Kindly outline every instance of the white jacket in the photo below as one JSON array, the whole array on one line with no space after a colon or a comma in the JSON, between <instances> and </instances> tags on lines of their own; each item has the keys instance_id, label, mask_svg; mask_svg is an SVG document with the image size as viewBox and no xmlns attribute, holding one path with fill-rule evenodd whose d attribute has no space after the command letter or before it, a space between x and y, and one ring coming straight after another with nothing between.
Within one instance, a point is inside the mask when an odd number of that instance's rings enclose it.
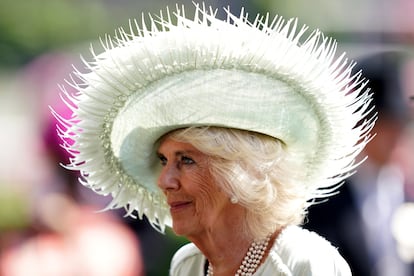
<instances>
[{"instance_id":1,"label":"white jacket","mask_svg":"<svg viewBox=\"0 0 414 276\"><path fill-rule=\"evenodd\" d=\"M282 276L349 276L351 273L349 266L343 258L338 252L328 241L317 234L296 226L289 226L282 231L272 247L266 259L252 276L274 276L278 275ZM170 272L170 276L204 276L204 268L206 259L198 248L194 244L189 243L178 250L174 256L171 265Z\"/></svg>"}]
</instances>

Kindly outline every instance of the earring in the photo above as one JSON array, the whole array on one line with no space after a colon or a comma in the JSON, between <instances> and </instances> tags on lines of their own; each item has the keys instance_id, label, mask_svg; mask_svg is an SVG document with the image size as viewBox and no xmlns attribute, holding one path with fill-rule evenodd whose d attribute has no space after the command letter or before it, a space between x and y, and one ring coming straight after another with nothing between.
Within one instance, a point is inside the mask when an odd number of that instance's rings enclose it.
<instances>
[{"instance_id":1,"label":"earring","mask_svg":"<svg viewBox=\"0 0 414 276\"><path fill-rule=\"evenodd\" d=\"M237 204L238 202L238 198L237 197L233 195L230 200L231 203L233 204Z\"/></svg>"}]
</instances>

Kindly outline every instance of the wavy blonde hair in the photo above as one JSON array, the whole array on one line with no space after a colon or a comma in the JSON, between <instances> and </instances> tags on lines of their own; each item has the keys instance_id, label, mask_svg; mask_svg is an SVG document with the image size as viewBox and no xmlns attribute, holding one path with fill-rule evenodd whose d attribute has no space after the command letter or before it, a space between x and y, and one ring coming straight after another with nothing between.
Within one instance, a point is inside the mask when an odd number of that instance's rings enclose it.
<instances>
[{"instance_id":1,"label":"wavy blonde hair","mask_svg":"<svg viewBox=\"0 0 414 276\"><path fill-rule=\"evenodd\" d=\"M216 127L192 127L174 131L167 136L177 141L189 143L210 157L210 171L218 184L228 194L229 198L236 197L239 203L246 208L246 225L244 230L255 238L260 239L286 225L299 224L303 221L306 209L306 188L300 181L301 176L300 169L291 160L282 141L259 133L235 129Z\"/></svg>"}]
</instances>

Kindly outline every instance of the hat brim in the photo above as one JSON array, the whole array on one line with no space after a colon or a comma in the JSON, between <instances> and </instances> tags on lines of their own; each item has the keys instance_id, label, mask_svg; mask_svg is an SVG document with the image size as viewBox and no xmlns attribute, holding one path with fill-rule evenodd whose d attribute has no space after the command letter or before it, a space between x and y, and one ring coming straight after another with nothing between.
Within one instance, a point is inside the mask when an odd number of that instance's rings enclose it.
<instances>
[{"instance_id":1,"label":"hat brim","mask_svg":"<svg viewBox=\"0 0 414 276\"><path fill-rule=\"evenodd\" d=\"M161 228L172 223L164 197L155 184L159 168L155 153L156 144L160 137L173 130L190 126L221 126L258 132L277 138L284 143L289 154L303 170L303 183L309 191L309 198L329 194L330 188L354 171L355 159L370 138L369 134L374 122L374 118L367 118L370 95L364 90L365 82L357 75L351 75L353 63L348 63L342 56L334 60L336 44L318 32L313 32L304 43L298 43L305 30L305 26L296 34L296 21L275 20L268 26L267 20L250 24L242 13L239 19L230 14L227 21L219 20L204 10L197 9L194 21L187 19L177 11L178 24L161 20L162 31L145 32L129 38L124 34L117 47L107 45L104 53L97 56L93 63L87 63L91 70L89 74L78 74L84 83L76 85L80 93L74 96L66 95L73 103L75 117L68 120L61 119L69 128L61 134L74 140L75 144L66 146L74 156L71 162L73 168L82 171L85 184L100 193L113 195L114 199L109 208L126 207L129 215L138 210L138 216L146 215L151 223Z\"/></svg>"}]
</instances>

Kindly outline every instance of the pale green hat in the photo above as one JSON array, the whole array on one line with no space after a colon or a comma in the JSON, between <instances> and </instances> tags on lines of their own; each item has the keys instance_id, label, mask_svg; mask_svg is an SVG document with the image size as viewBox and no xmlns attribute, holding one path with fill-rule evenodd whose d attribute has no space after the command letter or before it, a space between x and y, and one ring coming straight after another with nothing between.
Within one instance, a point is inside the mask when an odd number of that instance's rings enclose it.
<instances>
[{"instance_id":1,"label":"pale green hat","mask_svg":"<svg viewBox=\"0 0 414 276\"><path fill-rule=\"evenodd\" d=\"M217 19L214 12L197 6L194 19L187 19L182 9L177 9L173 15L169 12L151 21L150 26L131 27L131 33L120 31L114 40L106 39L104 52L95 56L95 61L84 63L91 69L87 74L75 73L80 81L74 84L78 93L71 95L63 90L63 98L73 110L74 116L68 119L55 114L65 127L59 131L62 138L74 140L73 144L65 143L64 147L74 156L67 167L81 172L81 182L100 194L112 195L113 200L108 208L125 207L130 215L146 216L153 225L161 230L171 225L169 210L163 194L156 186L159 164L155 153L157 140L169 131L190 126L218 126L255 131L280 139L303 171L303 183L309 191L309 199L329 194L334 186L352 173L356 166L355 159L369 140L375 117L368 114L371 97L365 88L366 82L359 73L355 75L351 72L355 64L347 61L344 54L335 58L336 42L316 30L303 39L308 27L297 28L297 19L285 20L279 17L257 16L251 24L244 12L238 18L227 11L228 17L225 21Z\"/></svg>"}]
</instances>

